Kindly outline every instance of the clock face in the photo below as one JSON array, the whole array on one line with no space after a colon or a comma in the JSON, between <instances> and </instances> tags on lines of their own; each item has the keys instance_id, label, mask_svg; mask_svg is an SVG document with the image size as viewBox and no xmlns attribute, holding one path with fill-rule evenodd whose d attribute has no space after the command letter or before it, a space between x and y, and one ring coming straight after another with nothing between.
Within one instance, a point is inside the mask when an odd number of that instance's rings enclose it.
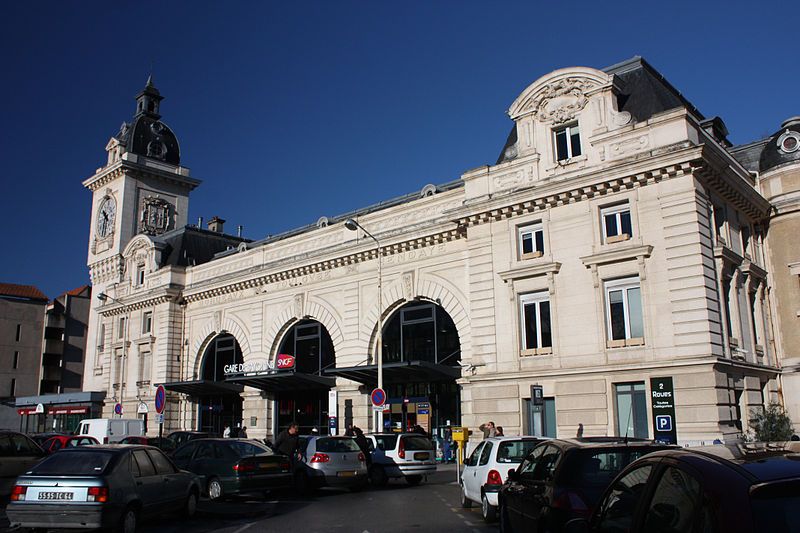
<instances>
[{"instance_id":1,"label":"clock face","mask_svg":"<svg viewBox=\"0 0 800 533\"><path fill-rule=\"evenodd\" d=\"M102 202L98 211L97 226L97 234L100 238L104 238L111 234L113 231L116 209L116 205L114 199L110 197L106 197Z\"/></svg>"}]
</instances>

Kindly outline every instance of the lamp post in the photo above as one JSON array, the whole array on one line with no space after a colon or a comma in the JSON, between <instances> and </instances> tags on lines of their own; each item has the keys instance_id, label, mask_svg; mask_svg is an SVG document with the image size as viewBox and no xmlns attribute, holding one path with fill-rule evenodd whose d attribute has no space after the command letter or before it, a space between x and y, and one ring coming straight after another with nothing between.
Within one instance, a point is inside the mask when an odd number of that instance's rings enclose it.
<instances>
[{"instance_id":1,"label":"lamp post","mask_svg":"<svg viewBox=\"0 0 800 533\"><path fill-rule=\"evenodd\" d=\"M125 360L127 356L127 333L129 329L130 313L125 313L125 321L123 335L122 353L121 357ZM119 366L120 370L119 381L119 402L122 402L124 398L124 372L126 364L123 360ZM124 303L117 299L108 295L103 292L97 293L97 298L99 301L105 303L108 299L120 305L124 306ZM113 351L113 344L112 347L112 361L114 356ZM113 320L112 322L112 337L113 335ZM117 397L115 393L113 397Z\"/></svg>"},{"instance_id":2,"label":"lamp post","mask_svg":"<svg viewBox=\"0 0 800 533\"><path fill-rule=\"evenodd\" d=\"M355 219L347 219L344 224L348 230L355 231L359 228L376 243L378 255L378 306L379 310L378 323L377 346L377 387L383 390L383 382L382 331L383 327L382 322L382 251L380 241L362 226ZM376 411L376 430L381 433L384 430L383 421L383 410Z\"/></svg>"}]
</instances>

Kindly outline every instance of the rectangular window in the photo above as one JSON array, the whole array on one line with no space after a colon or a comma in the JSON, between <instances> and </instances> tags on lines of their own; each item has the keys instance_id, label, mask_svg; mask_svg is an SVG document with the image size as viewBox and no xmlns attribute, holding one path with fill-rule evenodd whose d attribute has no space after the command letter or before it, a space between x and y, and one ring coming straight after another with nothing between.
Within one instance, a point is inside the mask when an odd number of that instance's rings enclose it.
<instances>
[{"instance_id":1,"label":"rectangular window","mask_svg":"<svg viewBox=\"0 0 800 533\"><path fill-rule=\"evenodd\" d=\"M543 256L544 250L544 240L543 227L540 223L523 226L518 228L518 246L520 259L534 258Z\"/></svg>"},{"instance_id":2,"label":"rectangular window","mask_svg":"<svg viewBox=\"0 0 800 533\"><path fill-rule=\"evenodd\" d=\"M10 388L10 396L13 397L16 395L16 379L14 378L11 379Z\"/></svg>"},{"instance_id":3,"label":"rectangular window","mask_svg":"<svg viewBox=\"0 0 800 533\"><path fill-rule=\"evenodd\" d=\"M628 203L617 205L601 209L602 228L604 241L607 244L627 240L632 237L632 229L630 207Z\"/></svg>"},{"instance_id":4,"label":"rectangular window","mask_svg":"<svg viewBox=\"0 0 800 533\"><path fill-rule=\"evenodd\" d=\"M577 123L554 130L553 132L555 148L557 161L565 160L581 155L581 145L578 125Z\"/></svg>"},{"instance_id":5,"label":"rectangular window","mask_svg":"<svg viewBox=\"0 0 800 533\"><path fill-rule=\"evenodd\" d=\"M118 333L117 335L118 339L123 339L126 325L126 321L125 317L120 317L119 320L119 326Z\"/></svg>"},{"instance_id":6,"label":"rectangular window","mask_svg":"<svg viewBox=\"0 0 800 533\"><path fill-rule=\"evenodd\" d=\"M643 319L640 286L638 278L629 278L605 283L606 301L606 314L608 333L608 339L612 341L643 340Z\"/></svg>"},{"instance_id":7,"label":"rectangular window","mask_svg":"<svg viewBox=\"0 0 800 533\"><path fill-rule=\"evenodd\" d=\"M624 436L636 438L648 438L647 400L644 382L634 382L632 383L622 383L614 385L618 436Z\"/></svg>"},{"instance_id":8,"label":"rectangular window","mask_svg":"<svg viewBox=\"0 0 800 533\"><path fill-rule=\"evenodd\" d=\"M105 343L105 324L100 323L98 330L98 350L101 351L103 350Z\"/></svg>"},{"instance_id":9,"label":"rectangular window","mask_svg":"<svg viewBox=\"0 0 800 533\"><path fill-rule=\"evenodd\" d=\"M21 338L21 334L22 326L21 324L17 324L16 329L16 342L20 342Z\"/></svg>"},{"instance_id":10,"label":"rectangular window","mask_svg":"<svg viewBox=\"0 0 800 533\"><path fill-rule=\"evenodd\" d=\"M139 352L139 382L149 382L151 378L151 352L148 350Z\"/></svg>"},{"instance_id":11,"label":"rectangular window","mask_svg":"<svg viewBox=\"0 0 800 533\"><path fill-rule=\"evenodd\" d=\"M552 348L552 341L550 307L549 296L547 292L525 294L520 297L522 330L522 348L523 354L529 354L534 351L545 352Z\"/></svg>"},{"instance_id":12,"label":"rectangular window","mask_svg":"<svg viewBox=\"0 0 800 533\"><path fill-rule=\"evenodd\" d=\"M142 319L142 334L147 334L151 333L152 329L152 312L144 312Z\"/></svg>"},{"instance_id":13,"label":"rectangular window","mask_svg":"<svg viewBox=\"0 0 800 533\"><path fill-rule=\"evenodd\" d=\"M19 360L19 351L14 351L13 364L13 369L17 369L18 368Z\"/></svg>"},{"instance_id":14,"label":"rectangular window","mask_svg":"<svg viewBox=\"0 0 800 533\"><path fill-rule=\"evenodd\" d=\"M137 266L136 275L136 285L139 286L143 286L144 284L145 274L145 270L144 265L139 265Z\"/></svg>"}]
</instances>

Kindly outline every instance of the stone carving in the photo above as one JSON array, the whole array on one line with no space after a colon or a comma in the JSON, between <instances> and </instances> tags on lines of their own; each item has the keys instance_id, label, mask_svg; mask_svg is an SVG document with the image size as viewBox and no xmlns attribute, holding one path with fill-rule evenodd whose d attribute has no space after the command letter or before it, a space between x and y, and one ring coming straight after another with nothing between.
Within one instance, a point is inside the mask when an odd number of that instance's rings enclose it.
<instances>
[{"instance_id":1,"label":"stone carving","mask_svg":"<svg viewBox=\"0 0 800 533\"><path fill-rule=\"evenodd\" d=\"M404 298L408 301L412 300L414 297L414 276L413 272L405 272L402 276L402 285Z\"/></svg>"},{"instance_id":2,"label":"stone carving","mask_svg":"<svg viewBox=\"0 0 800 533\"><path fill-rule=\"evenodd\" d=\"M295 294L293 302L293 308L294 316L299 319L303 317L304 299L304 294Z\"/></svg>"},{"instance_id":3,"label":"stone carving","mask_svg":"<svg viewBox=\"0 0 800 533\"><path fill-rule=\"evenodd\" d=\"M617 156L643 149L649 144L649 138L646 134L638 137L628 139L614 143L610 143L608 147L610 152L609 157Z\"/></svg>"},{"instance_id":4,"label":"stone carving","mask_svg":"<svg viewBox=\"0 0 800 533\"><path fill-rule=\"evenodd\" d=\"M165 200L157 197L149 196L143 199L140 221L140 232L149 235L160 235L172 228L172 215L173 209L171 204Z\"/></svg>"},{"instance_id":5,"label":"stone carving","mask_svg":"<svg viewBox=\"0 0 800 533\"><path fill-rule=\"evenodd\" d=\"M222 311L218 311L220 310L214 312L213 319L213 323L214 331L218 332L221 330L222 316Z\"/></svg>"},{"instance_id":6,"label":"stone carving","mask_svg":"<svg viewBox=\"0 0 800 533\"><path fill-rule=\"evenodd\" d=\"M559 124L571 120L585 107L589 100L585 93L596 86L596 83L584 78L576 78L572 77L560 80L546 86L526 109L533 110L539 121L547 123Z\"/></svg>"},{"instance_id":7,"label":"stone carving","mask_svg":"<svg viewBox=\"0 0 800 533\"><path fill-rule=\"evenodd\" d=\"M506 189L521 185L525 182L525 175L524 171L520 170L515 172L498 176L494 178L494 184L496 189Z\"/></svg>"},{"instance_id":8,"label":"stone carving","mask_svg":"<svg viewBox=\"0 0 800 533\"><path fill-rule=\"evenodd\" d=\"M632 117L630 113L626 111L620 112L611 111L611 121L614 125L619 126L623 126L628 124L632 121Z\"/></svg>"},{"instance_id":9,"label":"stone carving","mask_svg":"<svg viewBox=\"0 0 800 533\"><path fill-rule=\"evenodd\" d=\"M316 226L321 229L322 228L328 227L329 223L329 219L325 216L321 216L316 223Z\"/></svg>"}]
</instances>

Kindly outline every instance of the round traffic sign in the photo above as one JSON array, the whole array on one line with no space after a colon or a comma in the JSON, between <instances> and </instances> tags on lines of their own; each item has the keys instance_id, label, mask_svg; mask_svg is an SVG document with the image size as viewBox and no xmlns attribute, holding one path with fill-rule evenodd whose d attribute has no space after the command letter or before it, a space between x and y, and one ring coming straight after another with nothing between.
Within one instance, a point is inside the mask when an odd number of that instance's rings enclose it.
<instances>
[{"instance_id":1,"label":"round traffic sign","mask_svg":"<svg viewBox=\"0 0 800 533\"><path fill-rule=\"evenodd\" d=\"M371 399L373 406L379 407L385 404L386 398L386 392L381 388L375 388L371 393Z\"/></svg>"},{"instance_id":2,"label":"round traffic sign","mask_svg":"<svg viewBox=\"0 0 800 533\"><path fill-rule=\"evenodd\" d=\"M166 400L166 392L163 385L159 385L156 392L155 397L155 409L158 414L162 414L165 408Z\"/></svg>"},{"instance_id":3,"label":"round traffic sign","mask_svg":"<svg viewBox=\"0 0 800 533\"><path fill-rule=\"evenodd\" d=\"M123 413L123 407L121 403L116 403L114 407L114 413L121 416Z\"/></svg>"}]
</instances>

